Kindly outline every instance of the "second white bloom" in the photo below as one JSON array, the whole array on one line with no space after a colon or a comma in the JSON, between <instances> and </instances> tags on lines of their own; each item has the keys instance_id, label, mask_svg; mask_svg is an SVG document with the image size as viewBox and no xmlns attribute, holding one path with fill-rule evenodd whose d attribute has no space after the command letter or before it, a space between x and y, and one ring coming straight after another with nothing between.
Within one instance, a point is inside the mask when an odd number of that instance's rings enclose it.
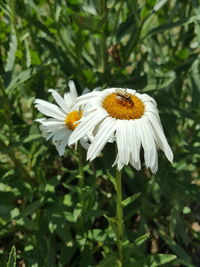
<instances>
[{"instance_id":1,"label":"second white bloom","mask_svg":"<svg viewBox=\"0 0 200 267\"><path fill-rule=\"evenodd\" d=\"M52 138L53 143L56 147L60 156L64 155L65 148L68 144L69 138L72 133L77 126L76 121L80 120L82 115L82 111L75 109L74 104L77 97L77 92L73 81L69 81L70 92L64 94L64 97L63 97L53 89L49 89L49 93L50 91L57 105L51 103L40 99L35 99L35 107L42 113L49 118L45 118L37 119L35 120L40 123L40 129L44 137L48 140Z\"/></svg>"}]
</instances>

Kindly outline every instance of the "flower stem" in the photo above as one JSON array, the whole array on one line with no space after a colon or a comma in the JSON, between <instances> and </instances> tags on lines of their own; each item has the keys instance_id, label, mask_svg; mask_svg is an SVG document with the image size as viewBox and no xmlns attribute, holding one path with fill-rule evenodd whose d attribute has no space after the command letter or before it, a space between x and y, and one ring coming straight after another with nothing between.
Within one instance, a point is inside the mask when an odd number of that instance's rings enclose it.
<instances>
[{"instance_id":1,"label":"flower stem","mask_svg":"<svg viewBox=\"0 0 200 267\"><path fill-rule=\"evenodd\" d=\"M83 163L82 159L83 153L81 145L78 142L78 161L79 177L79 181L80 197L81 213L80 219L80 223L82 231L83 231L84 226L83 223L83 213L84 199L83 195L84 179Z\"/></svg>"},{"instance_id":2,"label":"flower stem","mask_svg":"<svg viewBox=\"0 0 200 267\"><path fill-rule=\"evenodd\" d=\"M78 160L79 176L80 176L79 183L81 189L83 188L84 184L84 173L83 169L82 154L82 148L80 144L78 144Z\"/></svg>"},{"instance_id":3,"label":"flower stem","mask_svg":"<svg viewBox=\"0 0 200 267\"><path fill-rule=\"evenodd\" d=\"M121 171L116 170L116 209L117 227L117 244L119 256L120 261L123 267L123 246L124 230L123 214L122 201L122 190L121 175Z\"/></svg>"}]
</instances>

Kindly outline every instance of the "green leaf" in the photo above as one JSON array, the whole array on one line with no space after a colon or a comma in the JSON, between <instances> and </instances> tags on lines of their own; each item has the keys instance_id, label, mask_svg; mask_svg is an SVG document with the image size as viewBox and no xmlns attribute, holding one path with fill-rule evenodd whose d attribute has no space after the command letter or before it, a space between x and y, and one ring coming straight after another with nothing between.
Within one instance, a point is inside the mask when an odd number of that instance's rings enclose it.
<instances>
[{"instance_id":1,"label":"green leaf","mask_svg":"<svg viewBox=\"0 0 200 267\"><path fill-rule=\"evenodd\" d=\"M135 24L132 16L131 16L127 18L125 22L121 23L117 32L116 37L117 41L120 42L123 37L128 34L130 34L136 30L136 26Z\"/></svg>"},{"instance_id":2,"label":"green leaf","mask_svg":"<svg viewBox=\"0 0 200 267\"><path fill-rule=\"evenodd\" d=\"M190 214L191 212L191 211L190 207L186 206L184 207L182 212L184 213L182 214Z\"/></svg>"},{"instance_id":3,"label":"green leaf","mask_svg":"<svg viewBox=\"0 0 200 267\"><path fill-rule=\"evenodd\" d=\"M34 66L36 67L32 67L28 69L22 71L16 75L16 77L12 79L7 88L8 92L9 91L16 88L19 84L23 83L32 77L42 69L42 67L40 66Z\"/></svg>"},{"instance_id":4,"label":"green leaf","mask_svg":"<svg viewBox=\"0 0 200 267\"><path fill-rule=\"evenodd\" d=\"M116 180L108 170L107 172L107 176L114 186L114 187L116 191L117 186L116 188Z\"/></svg>"},{"instance_id":5,"label":"green leaf","mask_svg":"<svg viewBox=\"0 0 200 267\"><path fill-rule=\"evenodd\" d=\"M200 59L198 58L199 59L195 60L191 68L191 74L190 72L191 79L192 95L192 107L194 108L198 108L200 105L199 101L200 93L200 82L199 73L200 63Z\"/></svg>"},{"instance_id":6,"label":"green leaf","mask_svg":"<svg viewBox=\"0 0 200 267\"><path fill-rule=\"evenodd\" d=\"M81 216L81 211L83 211L79 208L75 208L73 212L73 216L75 223L80 216Z\"/></svg>"},{"instance_id":7,"label":"green leaf","mask_svg":"<svg viewBox=\"0 0 200 267\"><path fill-rule=\"evenodd\" d=\"M166 234L164 233L164 229L159 223L155 223L158 225L159 233L162 238L165 242L176 255L181 258L187 261L190 261L191 259L190 255L185 251L183 247L176 243L176 241Z\"/></svg>"},{"instance_id":8,"label":"green leaf","mask_svg":"<svg viewBox=\"0 0 200 267\"><path fill-rule=\"evenodd\" d=\"M196 266L185 260L180 259L177 259L173 262L173 266L183 266L192 267L196 267ZM170 267L172 266L166 265Z\"/></svg>"},{"instance_id":9,"label":"green leaf","mask_svg":"<svg viewBox=\"0 0 200 267\"><path fill-rule=\"evenodd\" d=\"M9 256L8 262L7 263L7 267L15 267L16 265L16 250L15 246L12 246Z\"/></svg>"},{"instance_id":10,"label":"green leaf","mask_svg":"<svg viewBox=\"0 0 200 267\"><path fill-rule=\"evenodd\" d=\"M96 267L110 267L112 266L115 267L113 266L118 267L122 267L121 263L117 260L116 255L109 255L109 256L102 260Z\"/></svg>"},{"instance_id":11,"label":"green leaf","mask_svg":"<svg viewBox=\"0 0 200 267\"><path fill-rule=\"evenodd\" d=\"M162 266L167 263L172 262L177 258L175 255L169 254L159 254L155 255L148 255L140 259L134 260L134 262L135 266L142 267L155 267Z\"/></svg>"},{"instance_id":12,"label":"green leaf","mask_svg":"<svg viewBox=\"0 0 200 267\"><path fill-rule=\"evenodd\" d=\"M137 193L127 198L122 201L122 206L125 207L136 200L141 194L140 192L138 193Z\"/></svg>"},{"instance_id":13,"label":"green leaf","mask_svg":"<svg viewBox=\"0 0 200 267\"><path fill-rule=\"evenodd\" d=\"M16 33L14 27L12 27L10 35L10 39L8 55L7 54L7 59L5 67L5 71L10 72L8 71L12 71L14 66L15 60L15 56L17 49L17 40Z\"/></svg>"},{"instance_id":14,"label":"green leaf","mask_svg":"<svg viewBox=\"0 0 200 267\"><path fill-rule=\"evenodd\" d=\"M149 31L149 33L143 38L149 37L147 36L153 35L158 33L163 32L167 30L170 30L176 27L189 24L199 20L200 19L200 15L196 15L196 16L189 17L187 18L181 19L175 22L171 22L164 24L158 26Z\"/></svg>"},{"instance_id":15,"label":"green leaf","mask_svg":"<svg viewBox=\"0 0 200 267\"><path fill-rule=\"evenodd\" d=\"M107 211L101 210L91 210L87 211L87 213L85 214L85 218L99 217L104 215L108 212Z\"/></svg>"},{"instance_id":16,"label":"green leaf","mask_svg":"<svg viewBox=\"0 0 200 267\"><path fill-rule=\"evenodd\" d=\"M141 236L135 240L133 244L137 247L141 245L150 237L150 233L148 233L146 234Z\"/></svg>"},{"instance_id":17,"label":"green leaf","mask_svg":"<svg viewBox=\"0 0 200 267\"><path fill-rule=\"evenodd\" d=\"M168 2L168 0L162 0L158 1L158 2L154 7L153 9L155 12L159 10L162 6Z\"/></svg>"},{"instance_id":18,"label":"green leaf","mask_svg":"<svg viewBox=\"0 0 200 267\"><path fill-rule=\"evenodd\" d=\"M24 143L27 143L36 141L42 137L42 135L40 134L32 134L30 135L23 140Z\"/></svg>"},{"instance_id":19,"label":"green leaf","mask_svg":"<svg viewBox=\"0 0 200 267\"><path fill-rule=\"evenodd\" d=\"M168 240L167 237L165 237L165 241L174 253L175 253L180 257L188 261L192 260L191 259L190 255L179 245L173 240L169 238Z\"/></svg>"},{"instance_id":20,"label":"green leaf","mask_svg":"<svg viewBox=\"0 0 200 267\"><path fill-rule=\"evenodd\" d=\"M103 216L108 220L110 226L115 234L117 233L117 219L114 217L110 217L106 215Z\"/></svg>"},{"instance_id":21,"label":"green leaf","mask_svg":"<svg viewBox=\"0 0 200 267\"><path fill-rule=\"evenodd\" d=\"M2 1L0 1L0 9L8 16L10 16L11 12L11 6L10 5L5 3Z\"/></svg>"},{"instance_id":22,"label":"green leaf","mask_svg":"<svg viewBox=\"0 0 200 267\"><path fill-rule=\"evenodd\" d=\"M26 66L28 69L31 65L31 56L30 49L27 39L24 40L26 55Z\"/></svg>"},{"instance_id":23,"label":"green leaf","mask_svg":"<svg viewBox=\"0 0 200 267\"><path fill-rule=\"evenodd\" d=\"M101 17L96 15L97 16L91 15L81 15L77 13L73 13L72 16L72 17L74 20L81 28L89 30L96 33L101 33L105 22Z\"/></svg>"},{"instance_id":24,"label":"green leaf","mask_svg":"<svg viewBox=\"0 0 200 267\"><path fill-rule=\"evenodd\" d=\"M20 214L13 218L18 219L23 218L30 215L31 214L32 214L42 206L43 202L43 198L44 200L43 196L40 200L37 200L29 205L26 206L24 210L22 210Z\"/></svg>"},{"instance_id":25,"label":"green leaf","mask_svg":"<svg viewBox=\"0 0 200 267\"><path fill-rule=\"evenodd\" d=\"M150 234L151 233L146 233L148 234L143 235L138 238L132 243L126 241L124 245L124 250L126 259L130 259L131 255L134 255L134 257L139 254L140 256L140 250L137 249L149 238Z\"/></svg>"},{"instance_id":26,"label":"green leaf","mask_svg":"<svg viewBox=\"0 0 200 267\"><path fill-rule=\"evenodd\" d=\"M169 86L174 83L175 80L177 79L174 71L170 70L161 76L155 76L148 75L147 78L147 84L143 89L143 91L149 91L164 88Z\"/></svg>"}]
</instances>

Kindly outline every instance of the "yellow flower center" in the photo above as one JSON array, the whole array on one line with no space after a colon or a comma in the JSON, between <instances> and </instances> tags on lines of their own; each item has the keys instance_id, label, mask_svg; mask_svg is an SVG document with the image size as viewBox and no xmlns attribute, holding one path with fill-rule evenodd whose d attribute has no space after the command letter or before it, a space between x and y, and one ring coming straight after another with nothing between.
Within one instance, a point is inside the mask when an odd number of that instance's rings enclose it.
<instances>
[{"instance_id":1,"label":"yellow flower center","mask_svg":"<svg viewBox=\"0 0 200 267\"><path fill-rule=\"evenodd\" d=\"M122 120L127 120L136 119L141 118L144 113L144 105L142 101L137 97L133 95L128 93L124 90L116 90L116 93L113 93L105 97L102 104L111 117L116 118Z\"/></svg>"},{"instance_id":2,"label":"yellow flower center","mask_svg":"<svg viewBox=\"0 0 200 267\"><path fill-rule=\"evenodd\" d=\"M80 123L73 124L77 121L81 119L83 112L81 111L73 110L75 111L71 111L70 114L69 112L65 119L65 122L69 129L73 131L77 126Z\"/></svg>"}]
</instances>

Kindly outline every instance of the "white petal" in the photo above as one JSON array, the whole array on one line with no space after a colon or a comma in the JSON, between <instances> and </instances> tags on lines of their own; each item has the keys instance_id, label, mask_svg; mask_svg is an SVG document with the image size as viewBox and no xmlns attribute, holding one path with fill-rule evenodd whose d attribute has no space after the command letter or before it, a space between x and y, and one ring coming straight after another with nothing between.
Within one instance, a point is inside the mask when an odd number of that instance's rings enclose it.
<instances>
[{"instance_id":1,"label":"white petal","mask_svg":"<svg viewBox=\"0 0 200 267\"><path fill-rule=\"evenodd\" d=\"M44 121L42 121L40 122L47 133L52 132L54 133L58 131L59 130L63 129L67 129L66 125L62 123L50 123L47 121L48 122Z\"/></svg>"},{"instance_id":2,"label":"white petal","mask_svg":"<svg viewBox=\"0 0 200 267\"><path fill-rule=\"evenodd\" d=\"M68 108L71 109L72 105L73 107L74 101L74 100L71 94L72 93L67 92L69 93L65 93L64 96L64 101L68 104Z\"/></svg>"},{"instance_id":3,"label":"white petal","mask_svg":"<svg viewBox=\"0 0 200 267\"><path fill-rule=\"evenodd\" d=\"M71 133L69 130L66 135L63 139L59 141L55 141L54 144L55 145L57 150L58 150L60 156L62 156L64 154L65 148L68 144L68 141Z\"/></svg>"},{"instance_id":4,"label":"white petal","mask_svg":"<svg viewBox=\"0 0 200 267\"><path fill-rule=\"evenodd\" d=\"M117 152L117 155L113 164L112 163L112 167L113 167L118 163L119 157Z\"/></svg>"},{"instance_id":5,"label":"white petal","mask_svg":"<svg viewBox=\"0 0 200 267\"><path fill-rule=\"evenodd\" d=\"M154 163L151 167L152 174L153 172L155 174L157 172L158 168L158 160L157 149L156 151L155 159Z\"/></svg>"},{"instance_id":6,"label":"white petal","mask_svg":"<svg viewBox=\"0 0 200 267\"><path fill-rule=\"evenodd\" d=\"M116 92L116 90L119 90L126 91L131 94L134 95L135 95L136 91L137 90L126 88L112 87L114 88L107 88L102 91L102 93L105 93L103 94L108 95Z\"/></svg>"},{"instance_id":7,"label":"white petal","mask_svg":"<svg viewBox=\"0 0 200 267\"><path fill-rule=\"evenodd\" d=\"M52 126L52 125L56 126L60 126L65 125L65 121L62 121L51 118L45 119L47 118L41 118L43 119L38 119L34 120L44 125L45 126Z\"/></svg>"},{"instance_id":8,"label":"white petal","mask_svg":"<svg viewBox=\"0 0 200 267\"><path fill-rule=\"evenodd\" d=\"M149 130L146 122L145 117L136 120L138 127L139 133L141 137L141 140L144 151L144 155L145 163L148 169L151 165L151 156L155 161L155 149L152 148L155 148L155 143L153 143L154 141L151 135L148 130Z\"/></svg>"},{"instance_id":9,"label":"white petal","mask_svg":"<svg viewBox=\"0 0 200 267\"><path fill-rule=\"evenodd\" d=\"M35 103L36 108L42 113L47 116L49 116L56 119L61 120L65 119L66 115L60 108L56 105L40 99L36 99L34 103Z\"/></svg>"},{"instance_id":10,"label":"white petal","mask_svg":"<svg viewBox=\"0 0 200 267\"><path fill-rule=\"evenodd\" d=\"M90 90L88 88L84 88L83 92L82 90L82 95L89 93L90 93ZM93 91L95 90L94 88Z\"/></svg>"},{"instance_id":11,"label":"white petal","mask_svg":"<svg viewBox=\"0 0 200 267\"><path fill-rule=\"evenodd\" d=\"M135 95L136 91L137 90L126 88L124 89L128 91L127 92L133 95Z\"/></svg>"},{"instance_id":12,"label":"white petal","mask_svg":"<svg viewBox=\"0 0 200 267\"><path fill-rule=\"evenodd\" d=\"M114 163L112 166L116 165L117 163L117 168L119 171L122 170L122 169L124 165L120 160L119 157L118 153L117 155Z\"/></svg>"},{"instance_id":13,"label":"white petal","mask_svg":"<svg viewBox=\"0 0 200 267\"><path fill-rule=\"evenodd\" d=\"M141 137L138 133L138 129L136 120L131 120L129 124L129 132L130 138L129 136L130 142L130 146L131 156L133 160L133 161L141 163L140 162L140 157L141 141Z\"/></svg>"},{"instance_id":14,"label":"white petal","mask_svg":"<svg viewBox=\"0 0 200 267\"><path fill-rule=\"evenodd\" d=\"M53 135L53 133L48 133L46 127L45 127L42 125L40 125L39 128L41 132L43 137L47 140L49 140Z\"/></svg>"},{"instance_id":15,"label":"white petal","mask_svg":"<svg viewBox=\"0 0 200 267\"><path fill-rule=\"evenodd\" d=\"M69 138L70 135L67 135L62 141L59 148L59 155L61 155L61 157L64 153L65 149L68 144Z\"/></svg>"},{"instance_id":16,"label":"white petal","mask_svg":"<svg viewBox=\"0 0 200 267\"><path fill-rule=\"evenodd\" d=\"M156 143L154 138L154 134L151 123L150 122L147 118L145 118L146 124L146 130L148 133L149 140L152 147L153 153L152 151L151 162L150 167L153 173L155 173L157 171L158 167L158 159Z\"/></svg>"},{"instance_id":17,"label":"white petal","mask_svg":"<svg viewBox=\"0 0 200 267\"><path fill-rule=\"evenodd\" d=\"M96 91L95 92L91 92L87 94L81 96L76 99L75 103L79 105L82 105L89 104L91 100L91 103L93 103L93 99L99 97L102 92Z\"/></svg>"},{"instance_id":18,"label":"white petal","mask_svg":"<svg viewBox=\"0 0 200 267\"><path fill-rule=\"evenodd\" d=\"M145 114L147 117L149 113L153 113L153 114L157 119L162 129L162 126L159 115L158 108L157 110L156 106L149 102L146 102L145 105Z\"/></svg>"},{"instance_id":19,"label":"white petal","mask_svg":"<svg viewBox=\"0 0 200 267\"><path fill-rule=\"evenodd\" d=\"M154 98L153 98L147 94L142 94L136 93L136 96L142 100L142 102L146 103L144 102L150 102L154 104L156 107L157 105L157 104Z\"/></svg>"},{"instance_id":20,"label":"white petal","mask_svg":"<svg viewBox=\"0 0 200 267\"><path fill-rule=\"evenodd\" d=\"M88 150L89 146L90 146L89 139L90 138L84 138L84 137L79 140L79 141L81 145L84 149Z\"/></svg>"},{"instance_id":21,"label":"white petal","mask_svg":"<svg viewBox=\"0 0 200 267\"><path fill-rule=\"evenodd\" d=\"M158 110L155 105L154 105L150 102L146 103L144 103L145 107L145 112L147 112L148 111L153 113L157 116L159 116Z\"/></svg>"},{"instance_id":22,"label":"white petal","mask_svg":"<svg viewBox=\"0 0 200 267\"><path fill-rule=\"evenodd\" d=\"M72 98L73 103L74 102L78 96L76 88L74 83L71 79L68 84L70 89L70 93Z\"/></svg>"},{"instance_id":23,"label":"white petal","mask_svg":"<svg viewBox=\"0 0 200 267\"><path fill-rule=\"evenodd\" d=\"M85 117L83 117L80 123L75 129L70 137L69 141L69 145L76 143L78 140L91 132L97 124L107 116L106 112L103 112L99 110L98 110L94 112Z\"/></svg>"},{"instance_id":24,"label":"white petal","mask_svg":"<svg viewBox=\"0 0 200 267\"><path fill-rule=\"evenodd\" d=\"M123 165L128 165L130 157L130 153L129 138L129 126L128 128L129 121L127 120L117 120L116 135L116 141L118 150L119 158L119 159Z\"/></svg>"},{"instance_id":25,"label":"white petal","mask_svg":"<svg viewBox=\"0 0 200 267\"><path fill-rule=\"evenodd\" d=\"M116 119L114 119L110 117L108 117L102 122L101 127L98 132L88 150L87 156L87 160L92 160L98 156L105 145L116 129Z\"/></svg>"},{"instance_id":26,"label":"white petal","mask_svg":"<svg viewBox=\"0 0 200 267\"><path fill-rule=\"evenodd\" d=\"M45 126L47 130L47 132L51 132L55 133L61 130L67 130L67 129L66 125L61 125L57 126L53 125L48 125L50 126Z\"/></svg>"},{"instance_id":27,"label":"white petal","mask_svg":"<svg viewBox=\"0 0 200 267\"><path fill-rule=\"evenodd\" d=\"M168 160L171 162L173 161L173 154L171 149L168 143L161 127L156 118L153 114L149 114L148 117L149 120L152 126L152 127L154 134L155 141L159 147L163 150Z\"/></svg>"},{"instance_id":28,"label":"white petal","mask_svg":"<svg viewBox=\"0 0 200 267\"><path fill-rule=\"evenodd\" d=\"M141 169L141 165L140 161L134 161L134 160L131 156L130 161L130 163L135 169L139 171Z\"/></svg>"},{"instance_id":29,"label":"white petal","mask_svg":"<svg viewBox=\"0 0 200 267\"><path fill-rule=\"evenodd\" d=\"M67 135L68 135L69 130L66 128L62 129L61 129L57 131L54 135L52 139L53 143L55 141L61 140Z\"/></svg>"},{"instance_id":30,"label":"white petal","mask_svg":"<svg viewBox=\"0 0 200 267\"><path fill-rule=\"evenodd\" d=\"M61 108L65 114L69 111L70 107L68 103L64 100L62 96L53 89L50 89L47 91L51 92L54 98L57 103Z\"/></svg>"}]
</instances>

